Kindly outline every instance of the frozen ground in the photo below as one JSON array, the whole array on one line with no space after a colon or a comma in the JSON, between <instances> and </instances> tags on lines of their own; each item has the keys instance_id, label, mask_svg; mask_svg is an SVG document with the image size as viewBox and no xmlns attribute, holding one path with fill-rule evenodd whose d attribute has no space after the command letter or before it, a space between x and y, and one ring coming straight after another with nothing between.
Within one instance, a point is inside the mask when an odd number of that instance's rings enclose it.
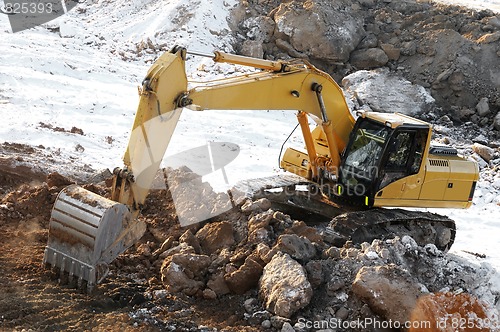
<instances>
[{"instance_id":1,"label":"frozen ground","mask_svg":"<svg viewBox=\"0 0 500 332\"><path fill-rule=\"evenodd\" d=\"M0 109L2 117L0 140L42 146L54 152L62 159L71 160L76 164L87 164L97 169L120 167L138 101L137 89L155 54L150 52L139 58L135 53L138 45L145 45L148 37L155 46L180 44L194 50L209 52L215 49L231 51L229 35L225 17L236 1L194 1L126 0L114 1L112 6L102 0L92 2L85 6L85 11L76 9L55 21L28 31L12 34L5 15L0 15ZM278 157L281 145L296 124L294 114L285 112L214 111L198 113L185 110L166 154L171 155L214 141L224 141L238 144L241 150L239 156L225 168L229 182L278 173ZM500 207L496 204L499 197L499 188L487 183L480 182L473 208L465 211L436 211L448 214L457 221L457 238L452 251L480 264L490 264L500 270L500 244L495 237L499 230ZM197 78L230 73L227 66L211 66L207 60L196 59L206 65L204 71L198 71L198 64L191 65L188 69L190 75ZM500 10L500 1L454 1L452 2ZM222 171L206 176L217 186L225 184ZM48 126L64 128L68 132L73 126L83 130L84 135L52 130ZM297 131L288 144L302 147ZM485 254L486 259L480 259L463 251ZM176 29L179 24L185 28Z\"/></svg>"}]
</instances>

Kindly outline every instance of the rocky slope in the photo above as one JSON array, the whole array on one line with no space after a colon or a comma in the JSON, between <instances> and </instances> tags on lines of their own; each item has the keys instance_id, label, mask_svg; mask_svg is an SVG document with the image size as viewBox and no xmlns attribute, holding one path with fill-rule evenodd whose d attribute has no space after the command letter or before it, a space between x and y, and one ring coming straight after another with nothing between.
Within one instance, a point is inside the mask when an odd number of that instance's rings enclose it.
<instances>
[{"instance_id":1,"label":"rocky slope","mask_svg":"<svg viewBox=\"0 0 500 332\"><path fill-rule=\"evenodd\" d=\"M439 111L450 115L453 120L459 123L468 120L494 130L494 137L498 137L500 126L500 116L497 115L500 107L500 16L489 10L475 10L463 7L438 5L425 1L362 0L356 1L289 1L281 3L276 1L250 1L241 1L240 7L234 11L234 27L238 30L236 48L244 54L268 58L297 57L307 59L322 69L334 75L339 81L347 75L361 69L388 68L391 72L427 89L436 101ZM480 110L476 115L475 108L481 100ZM388 85L384 88L389 92L392 86ZM392 112L389 106L385 111Z\"/></svg>"}]
</instances>

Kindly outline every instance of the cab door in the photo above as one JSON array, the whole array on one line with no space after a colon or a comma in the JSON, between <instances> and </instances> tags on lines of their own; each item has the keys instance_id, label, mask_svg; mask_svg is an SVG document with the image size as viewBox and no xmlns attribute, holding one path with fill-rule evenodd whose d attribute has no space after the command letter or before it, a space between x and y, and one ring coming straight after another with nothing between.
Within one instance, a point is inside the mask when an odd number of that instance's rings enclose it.
<instances>
[{"instance_id":1,"label":"cab door","mask_svg":"<svg viewBox=\"0 0 500 332\"><path fill-rule=\"evenodd\" d=\"M420 172L424 150L426 144L428 132L428 128L404 129L397 130L391 138L387 146L386 155L382 162L382 166L380 172L380 183L379 188L384 190L383 197L395 199L418 199L420 194L421 186L423 180L422 176L423 172Z\"/></svg>"}]
</instances>

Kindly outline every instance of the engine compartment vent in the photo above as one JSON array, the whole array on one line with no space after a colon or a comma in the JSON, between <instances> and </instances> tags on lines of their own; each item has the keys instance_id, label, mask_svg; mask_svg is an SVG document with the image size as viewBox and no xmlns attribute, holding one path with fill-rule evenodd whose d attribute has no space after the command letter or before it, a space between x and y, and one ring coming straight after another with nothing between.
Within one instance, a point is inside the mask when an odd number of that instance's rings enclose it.
<instances>
[{"instance_id":1,"label":"engine compartment vent","mask_svg":"<svg viewBox=\"0 0 500 332\"><path fill-rule=\"evenodd\" d=\"M447 146L431 146L429 152L430 154L439 155L456 155L459 153L458 152L455 148Z\"/></svg>"},{"instance_id":2,"label":"engine compartment vent","mask_svg":"<svg viewBox=\"0 0 500 332\"><path fill-rule=\"evenodd\" d=\"M431 166L444 167L449 167L449 163L448 160L438 159L429 159L429 163Z\"/></svg>"}]
</instances>

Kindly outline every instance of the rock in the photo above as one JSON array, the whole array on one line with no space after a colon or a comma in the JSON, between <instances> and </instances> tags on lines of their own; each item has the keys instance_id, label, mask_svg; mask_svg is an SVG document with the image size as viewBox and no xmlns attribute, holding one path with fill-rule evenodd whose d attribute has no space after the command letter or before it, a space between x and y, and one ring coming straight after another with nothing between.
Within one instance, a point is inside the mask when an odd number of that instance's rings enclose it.
<instances>
[{"instance_id":1,"label":"rock","mask_svg":"<svg viewBox=\"0 0 500 332\"><path fill-rule=\"evenodd\" d=\"M316 260L314 261L309 261L305 267L307 272L308 279L314 289L318 287L324 282L323 277L323 267L321 263L321 261Z\"/></svg>"},{"instance_id":2,"label":"rock","mask_svg":"<svg viewBox=\"0 0 500 332\"><path fill-rule=\"evenodd\" d=\"M169 190L172 195L172 198L180 225L187 226L201 222L211 218L229 210L232 208L231 201L226 193L216 193L208 182L203 182L201 176L193 172L186 166L172 170L167 173L167 181Z\"/></svg>"},{"instance_id":3,"label":"rock","mask_svg":"<svg viewBox=\"0 0 500 332\"><path fill-rule=\"evenodd\" d=\"M173 243L175 240L176 239L172 236L169 236L162 244L158 249L153 252L153 256L157 256L163 253L167 250L171 248Z\"/></svg>"},{"instance_id":4,"label":"rock","mask_svg":"<svg viewBox=\"0 0 500 332\"><path fill-rule=\"evenodd\" d=\"M217 294L212 289L208 288L207 287L204 291L203 289L203 298L208 299L215 299L217 298Z\"/></svg>"},{"instance_id":5,"label":"rock","mask_svg":"<svg viewBox=\"0 0 500 332\"><path fill-rule=\"evenodd\" d=\"M286 324L286 322L290 323L290 319L276 315L277 316L272 316L270 319L272 327L273 327L276 329L281 329L285 322Z\"/></svg>"},{"instance_id":6,"label":"rock","mask_svg":"<svg viewBox=\"0 0 500 332\"><path fill-rule=\"evenodd\" d=\"M205 253L210 254L215 252L220 249L225 248L231 247L235 242L233 232L233 228L231 223L227 221L220 222L216 222L207 224L196 233L196 237L199 241L201 247Z\"/></svg>"},{"instance_id":7,"label":"rock","mask_svg":"<svg viewBox=\"0 0 500 332\"><path fill-rule=\"evenodd\" d=\"M288 254L278 253L273 258L265 267L259 283L259 293L264 303L266 309L280 316L288 318L292 316L295 312L309 304L313 293L312 287L307 279L306 272L303 267L289 256Z\"/></svg>"},{"instance_id":8,"label":"rock","mask_svg":"<svg viewBox=\"0 0 500 332\"><path fill-rule=\"evenodd\" d=\"M414 41L409 41L407 42L403 42L400 50L401 54L402 55L409 56L413 56L416 54L417 46L416 42Z\"/></svg>"},{"instance_id":9,"label":"rock","mask_svg":"<svg viewBox=\"0 0 500 332\"><path fill-rule=\"evenodd\" d=\"M372 311L380 315L386 320L398 321L402 324L410 319L411 313L416 304L418 298L423 294L419 283L403 269L393 264L372 267L364 266L358 272L352 286L353 293L360 299L369 305Z\"/></svg>"},{"instance_id":10,"label":"rock","mask_svg":"<svg viewBox=\"0 0 500 332\"><path fill-rule=\"evenodd\" d=\"M250 298L246 300L245 300L243 305L247 313L253 313L255 309L255 308L258 304L258 300L254 298Z\"/></svg>"},{"instance_id":11,"label":"rock","mask_svg":"<svg viewBox=\"0 0 500 332\"><path fill-rule=\"evenodd\" d=\"M188 295L194 295L204 287L204 282L202 280L211 261L209 256L199 255L192 253L177 253L166 258L163 262L161 268L162 282L167 289L172 292L183 292Z\"/></svg>"},{"instance_id":12,"label":"rock","mask_svg":"<svg viewBox=\"0 0 500 332\"><path fill-rule=\"evenodd\" d=\"M487 162L489 162L493 159L495 151L494 149L487 146L483 145L479 143L474 143L472 146L473 151L477 153L482 158Z\"/></svg>"},{"instance_id":13,"label":"rock","mask_svg":"<svg viewBox=\"0 0 500 332\"><path fill-rule=\"evenodd\" d=\"M469 121L471 117L472 116L476 113L475 112L473 109L467 108L462 108L458 109L454 109L452 114L450 115L454 118L452 119L458 120Z\"/></svg>"},{"instance_id":14,"label":"rock","mask_svg":"<svg viewBox=\"0 0 500 332\"><path fill-rule=\"evenodd\" d=\"M347 319L347 318L349 314L349 309L345 308L347 307L341 306L335 313L335 317L338 319L343 320Z\"/></svg>"},{"instance_id":15,"label":"rock","mask_svg":"<svg viewBox=\"0 0 500 332\"><path fill-rule=\"evenodd\" d=\"M488 102L489 101L487 97L482 97L479 102L476 106L476 110L478 115L482 117L483 117L487 116L490 112L490 110Z\"/></svg>"},{"instance_id":16,"label":"rock","mask_svg":"<svg viewBox=\"0 0 500 332\"><path fill-rule=\"evenodd\" d=\"M254 202L262 211L266 211L270 209L271 207L271 202L269 199L265 198L260 198Z\"/></svg>"},{"instance_id":17,"label":"rock","mask_svg":"<svg viewBox=\"0 0 500 332\"><path fill-rule=\"evenodd\" d=\"M267 211L255 215L250 218L248 222L248 242L253 243L265 243L270 242L268 231L269 226L270 222L273 217L273 211Z\"/></svg>"},{"instance_id":18,"label":"rock","mask_svg":"<svg viewBox=\"0 0 500 332\"><path fill-rule=\"evenodd\" d=\"M272 324L271 326L271 321L269 319L265 319L267 320L262 321L261 325L262 327L263 328L267 330L267 329L271 328Z\"/></svg>"},{"instance_id":19,"label":"rock","mask_svg":"<svg viewBox=\"0 0 500 332\"><path fill-rule=\"evenodd\" d=\"M381 48L386 54L389 60L390 60L394 61L399 59L401 54L401 50L393 45L391 44L381 44L380 46Z\"/></svg>"},{"instance_id":20,"label":"rock","mask_svg":"<svg viewBox=\"0 0 500 332\"><path fill-rule=\"evenodd\" d=\"M249 39L256 42L261 44L265 42L269 42L273 34L275 28L275 24L272 18L267 16L259 16L255 17L251 17L245 20L242 25L247 31L247 35Z\"/></svg>"},{"instance_id":21,"label":"rock","mask_svg":"<svg viewBox=\"0 0 500 332\"><path fill-rule=\"evenodd\" d=\"M324 253L325 256L331 258L336 259L340 258L340 249L336 247L329 247Z\"/></svg>"},{"instance_id":22,"label":"rock","mask_svg":"<svg viewBox=\"0 0 500 332\"><path fill-rule=\"evenodd\" d=\"M389 60L388 56L382 49L376 48L370 48L366 49L362 49L353 51L350 55L350 63L355 67L359 69L368 69L381 67L385 65Z\"/></svg>"},{"instance_id":23,"label":"rock","mask_svg":"<svg viewBox=\"0 0 500 332\"><path fill-rule=\"evenodd\" d=\"M323 241L323 236L319 233L317 229L313 227L307 226L305 222L301 221L294 221L292 225L289 229L290 231L299 236L307 238L310 242L322 243Z\"/></svg>"},{"instance_id":24,"label":"rock","mask_svg":"<svg viewBox=\"0 0 500 332\"><path fill-rule=\"evenodd\" d=\"M304 237L300 237L295 234L284 234L280 235L276 244L276 248L281 251L288 254L293 258L300 261L306 262L313 258L316 254L316 250L314 246L308 239Z\"/></svg>"},{"instance_id":25,"label":"rock","mask_svg":"<svg viewBox=\"0 0 500 332\"><path fill-rule=\"evenodd\" d=\"M194 249L196 253L201 253L201 247L198 240L188 228L180 237L179 240L181 243L185 243L190 246Z\"/></svg>"},{"instance_id":26,"label":"rock","mask_svg":"<svg viewBox=\"0 0 500 332\"><path fill-rule=\"evenodd\" d=\"M364 257L365 255L366 259L371 260L375 260L379 258L378 254L375 251L371 250L368 250L364 253Z\"/></svg>"},{"instance_id":27,"label":"rock","mask_svg":"<svg viewBox=\"0 0 500 332\"><path fill-rule=\"evenodd\" d=\"M255 201L253 201L249 200L244 203L241 208L241 211L246 214L257 213L264 211L267 211L271 206L271 202L266 198L262 198Z\"/></svg>"},{"instance_id":28,"label":"rock","mask_svg":"<svg viewBox=\"0 0 500 332\"><path fill-rule=\"evenodd\" d=\"M469 328L473 327L471 330L477 331L490 330L485 324L481 329L477 322L485 322L489 320L486 306L476 297L466 293L456 294L447 292L445 293L435 293L425 295L419 298L414 309L411 314L411 321L416 322L429 322L432 328L425 331L434 332L444 331L440 327L450 326L451 322L471 322Z\"/></svg>"},{"instance_id":29,"label":"rock","mask_svg":"<svg viewBox=\"0 0 500 332\"><path fill-rule=\"evenodd\" d=\"M190 278L198 278L203 277L207 270L211 262L211 258L205 255L200 255L192 253L178 253L166 258L162 264L167 265L171 262L176 264L182 267L187 274L193 276Z\"/></svg>"},{"instance_id":30,"label":"rock","mask_svg":"<svg viewBox=\"0 0 500 332\"><path fill-rule=\"evenodd\" d=\"M372 71L361 70L347 76L341 81L347 96L351 95L363 105L368 105L372 110L382 112L399 112L413 116L428 112L435 108L435 100L423 87L412 83L400 77L396 76L385 69L370 70Z\"/></svg>"},{"instance_id":31,"label":"rock","mask_svg":"<svg viewBox=\"0 0 500 332\"><path fill-rule=\"evenodd\" d=\"M336 292L344 288L346 285L345 281L335 276L327 283L327 291L329 295L333 295Z\"/></svg>"},{"instance_id":32,"label":"rock","mask_svg":"<svg viewBox=\"0 0 500 332\"><path fill-rule=\"evenodd\" d=\"M485 135L481 134L477 136L471 140L475 143L479 143L484 145L488 145L489 140L488 139Z\"/></svg>"},{"instance_id":33,"label":"rock","mask_svg":"<svg viewBox=\"0 0 500 332\"><path fill-rule=\"evenodd\" d=\"M224 273L218 273L220 274L213 275L209 281L207 282L207 286L215 292L217 296L225 295L226 294L230 293L230 290L227 285L224 279L223 274Z\"/></svg>"},{"instance_id":34,"label":"rock","mask_svg":"<svg viewBox=\"0 0 500 332\"><path fill-rule=\"evenodd\" d=\"M163 265L161 268L161 279L164 286L171 292L183 292L188 295L193 295L195 294L204 287L204 283L201 281L194 280L188 276L185 272L183 268L175 263L170 263L167 265Z\"/></svg>"},{"instance_id":35,"label":"rock","mask_svg":"<svg viewBox=\"0 0 500 332\"><path fill-rule=\"evenodd\" d=\"M267 264L270 260L270 258L269 261L266 261L266 260L271 249L270 250L269 246L263 243L259 243L256 248L255 251L260 259Z\"/></svg>"},{"instance_id":36,"label":"rock","mask_svg":"<svg viewBox=\"0 0 500 332\"><path fill-rule=\"evenodd\" d=\"M234 293L239 294L243 294L247 291L256 286L262 274L263 268L264 263L260 259L257 254L253 254L246 257L244 264L240 268L235 271L228 273L223 277L229 289Z\"/></svg>"},{"instance_id":37,"label":"rock","mask_svg":"<svg viewBox=\"0 0 500 332\"><path fill-rule=\"evenodd\" d=\"M489 26L490 25L493 26L499 29L500 29L500 16L492 16L494 17L489 17L487 22Z\"/></svg>"},{"instance_id":38,"label":"rock","mask_svg":"<svg viewBox=\"0 0 500 332\"><path fill-rule=\"evenodd\" d=\"M375 34L371 33L368 33L361 41L356 48L361 49L373 48L377 47L378 43L378 39Z\"/></svg>"},{"instance_id":39,"label":"rock","mask_svg":"<svg viewBox=\"0 0 500 332\"><path fill-rule=\"evenodd\" d=\"M493 43L499 40L500 38L500 31L496 31L498 32L490 33L486 34L477 39L477 43L480 44L488 44Z\"/></svg>"},{"instance_id":40,"label":"rock","mask_svg":"<svg viewBox=\"0 0 500 332\"><path fill-rule=\"evenodd\" d=\"M500 112L498 112L494 119L493 124L494 128L499 131L500 131Z\"/></svg>"},{"instance_id":41,"label":"rock","mask_svg":"<svg viewBox=\"0 0 500 332\"><path fill-rule=\"evenodd\" d=\"M282 327L281 330L281 332L295 332L295 330L289 322L285 322Z\"/></svg>"},{"instance_id":42,"label":"rock","mask_svg":"<svg viewBox=\"0 0 500 332\"><path fill-rule=\"evenodd\" d=\"M262 42L254 40L245 40L243 43L241 50L241 54L245 56L262 59L264 56L264 51Z\"/></svg>"},{"instance_id":43,"label":"rock","mask_svg":"<svg viewBox=\"0 0 500 332\"><path fill-rule=\"evenodd\" d=\"M291 2L282 2L274 14L274 20L276 24L275 36L288 41L296 51L303 53L312 58L321 59L332 62L347 62L350 54L359 43L364 35L363 20L351 9L349 1L335 1L319 0L321 1Z\"/></svg>"},{"instance_id":44,"label":"rock","mask_svg":"<svg viewBox=\"0 0 500 332\"><path fill-rule=\"evenodd\" d=\"M297 51L288 41L278 38L275 43L278 48L284 51L290 56L294 58L307 58L307 54Z\"/></svg>"},{"instance_id":45,"label":"rock","mask_svg":"<svg viewBox=\"0 0 500 332\"><path fill-rule=\"evenodd\" d=\"M186 253L190 253L194 254L196 253L193 247L190 246L185 243L180 243L180 244L162 252L158 257L163 259L166 258L175 254L181 253L185 254ZM153 254L157 253L155 251Z\"/></svg>"},{"instance_id":46,"label":"rock","mask_svg":"<svg viewBox=\"0 0 500 332\"><path fill-rule=\"evenodd\" d=\"M474 153L470 155L469 158L477 162L480 170L482 170L486 168L488 168L489 164L480 156L476 153Z\"/></svg>"},{"instance_id":47,"label":"rock","mask_svg":"<svg viewBox=\"0 0 500 332\"><path fill-rule=\"evenodd\" d=\"M75 183L75 182L65 177L64 176L57 172L53 172L53 173L48 174L46 180L47 185L49 188L54 187L61 187L69 185Z\"/></svg>"}]
</instances>

